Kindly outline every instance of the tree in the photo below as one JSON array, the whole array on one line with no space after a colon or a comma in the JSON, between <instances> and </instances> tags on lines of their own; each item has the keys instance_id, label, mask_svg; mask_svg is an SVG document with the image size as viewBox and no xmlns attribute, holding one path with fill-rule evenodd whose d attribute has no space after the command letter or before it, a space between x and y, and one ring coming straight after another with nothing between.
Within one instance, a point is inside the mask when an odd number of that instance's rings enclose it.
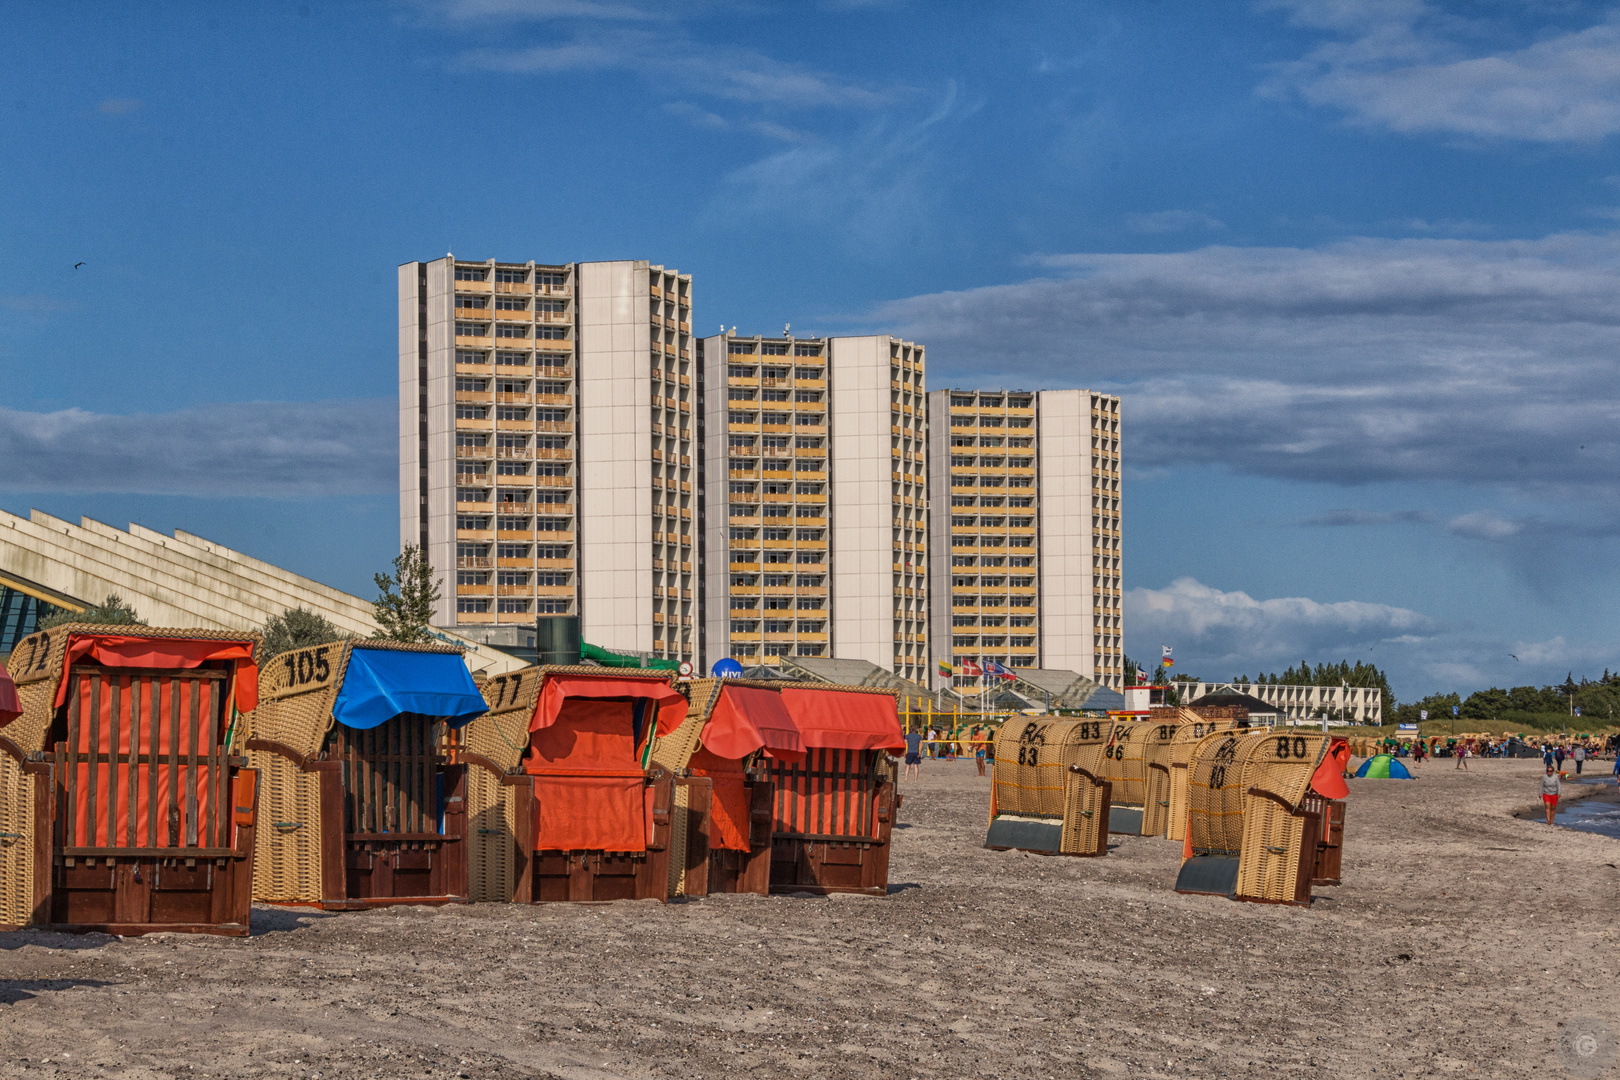
<instances>
[{"instance_id":1,"label":"tree","mask_svg":"<svg viewBox=\"0 0 1620 1080\"><path fill-rule=\"evenodd\" d=\"M264 626L260 660L267 660L290 650L341 640L348 636L322 615L303 608L287 608L282 614L270 618Z\"/></svg>"},{"instance_id":2,"label":"tree","mask_svg":"<svg viewBox=\"0 0 1620 1080\"><path fill-rule=\"evenodd\" d=\"M427 643L434 639L429 631L434 607L442 595L434 578L435 572L417 545L406 545L400 555L393 560L394 575L376 574L374 580L379 590L379 597L373 601L374 617L379 627L373 638L410 643Z\"/></svg>"},{"instance_id":3,"label":"tree","mask_svg":"<svg viewBox=\"0 0 1620 1080\"><path fill-rule=\"evenodd\" d=\"M39 624L39 630L71 623L84 623L114 625L148 625L138 615L133 606L123 601L117 593L111 593L100 603L80 612L61 612L45 617Z\"/></svg>"}]
</instances>

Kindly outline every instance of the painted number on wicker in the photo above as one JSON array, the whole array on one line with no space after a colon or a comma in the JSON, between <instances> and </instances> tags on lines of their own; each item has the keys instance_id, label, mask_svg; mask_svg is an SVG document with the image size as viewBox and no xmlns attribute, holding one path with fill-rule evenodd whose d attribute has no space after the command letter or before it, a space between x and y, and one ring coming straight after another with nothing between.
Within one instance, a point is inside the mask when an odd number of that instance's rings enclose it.
<instances>
[{"instance_id":1,"label":"painted number on wicker","mask_svg":"<svg viewBox=\"0 0 1620 1080\"><path fill-rule=\"evenodd\" d=\"M1047 726L1029 722L1020 735L1018 761L1019 765L1038 765L1039 750L1045 743Z\"/></svg>"},{"instance_id":2,"label":"painted number on wicker","mask_svg":"<svg viewBox=\"0 0 1620 1080\"><path fill-rule=\"evenodd\" d=\"M27 639L29 650L28 656L18 670L19 675L40 673L44 671L50 654L51 635L47 633L41 633Z\"/></svg>"},{"instance_id":3,"label":"painted number on wicker","mask_svg":"<svg viewBox=\"0 0 1620 1080\"><path fill-rule=\"evenodd\" d=\"M497 711L509 705L515 705L518 700L518 693L525 676L520 672L510 676L496 679L496 698L491 704L491 711Z\"/></svg>"},{"instance_id":4,"label":"painted number on wicker","mask_svg":"<svg viewBox=\"0 0 1620 1080\"><path fill-rule=\"evenodd\" d=\"M1305 737L1297 736L1291 740L1286 736L1281 736L1276 739L1275 757L1280 760L1292 757L1302 759L1306 758L1308 751L1308 745Z\"/></svg>"},{"instance_id":5,"label":"painted number on wicker","mask_svg":"<svg viewBox=\"0 0 1620 1080\"><path fill-rule=\"evenodd\" d=\"M327 657L329 646L321 646L311 650L301 650L294 653L285 654L283 658L287 667L287 680L289 686L303 686L329 679L331 672L330 663Z\"/></svg>"}]
</instances>

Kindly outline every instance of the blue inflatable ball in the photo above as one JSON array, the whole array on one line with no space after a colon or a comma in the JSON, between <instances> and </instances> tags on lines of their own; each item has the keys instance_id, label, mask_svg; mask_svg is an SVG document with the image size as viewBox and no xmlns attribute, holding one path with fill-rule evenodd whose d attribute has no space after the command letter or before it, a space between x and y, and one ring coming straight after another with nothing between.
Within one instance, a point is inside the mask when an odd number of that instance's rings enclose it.
<instances>
[{"instance_id":1,"label":"blue inflatable ball","mask_svg":"<svg viewBox=\"0 0 1620 1080\"><path fill-rule=\"evenodd\" d=\"M737 677L743 675L743 668L737 660L730 658L723 658L713 664L711 674L718 678Z\"/></svg>"}]
</instances>

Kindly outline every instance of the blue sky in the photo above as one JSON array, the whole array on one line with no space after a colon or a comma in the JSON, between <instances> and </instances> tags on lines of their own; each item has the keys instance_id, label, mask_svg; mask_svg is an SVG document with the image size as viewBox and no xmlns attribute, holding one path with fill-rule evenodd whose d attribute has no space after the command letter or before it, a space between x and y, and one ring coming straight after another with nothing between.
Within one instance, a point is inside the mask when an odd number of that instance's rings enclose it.
<instances>
[{"instance_id":1,"label":"blue sky","mask_svg":"<svg viewBox=\"0 0 1620 1080\"><path fill-rule=\"evenodd\" d=\"M330 4L7 4L0 33L0 508L186 528L362 595L394 550L394 265L442 255L552 260L646 258L693 273L696 327L807 333L897 331L929 346L931 385L1105 388L1125 396L1127 651L1144 659L1173 644L1182 670L1214 679L1310 661L1369 658L1390 670L1398 695L1554 680L1620 666L1616 420L1620 420L1620 7L1558 0L1462 4L1399 0L1280 0L1258 3L644 3L637 0L473 0Z\"/></svg>"}]
</instances>

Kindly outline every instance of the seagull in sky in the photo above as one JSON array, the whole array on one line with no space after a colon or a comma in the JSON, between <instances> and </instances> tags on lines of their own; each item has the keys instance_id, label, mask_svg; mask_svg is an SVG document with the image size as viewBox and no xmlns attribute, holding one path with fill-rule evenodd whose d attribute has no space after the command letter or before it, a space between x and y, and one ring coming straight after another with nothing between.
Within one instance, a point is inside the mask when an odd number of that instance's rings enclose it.
<instances>
[{"instance_id":1,"label":"seagull in sky","mask_svg":"<svg viewBox=\"0 0 1620 1080\"><path fill-rule=\"evenodd\" d=\"M73 268L76 269L86 264L82 261L75 263Z\"/></svg>"},{"instance_id":2,"label":"seagull in sky","mask_svg":"<svg viewBox=\"0 0 1620 1080\"><path fill-rule=\"evenodd\" d=\"M1519 659L1515 654L1510 654L1511 658L1515 659L1516 663Z\"/></svg>"}]
</instances>

